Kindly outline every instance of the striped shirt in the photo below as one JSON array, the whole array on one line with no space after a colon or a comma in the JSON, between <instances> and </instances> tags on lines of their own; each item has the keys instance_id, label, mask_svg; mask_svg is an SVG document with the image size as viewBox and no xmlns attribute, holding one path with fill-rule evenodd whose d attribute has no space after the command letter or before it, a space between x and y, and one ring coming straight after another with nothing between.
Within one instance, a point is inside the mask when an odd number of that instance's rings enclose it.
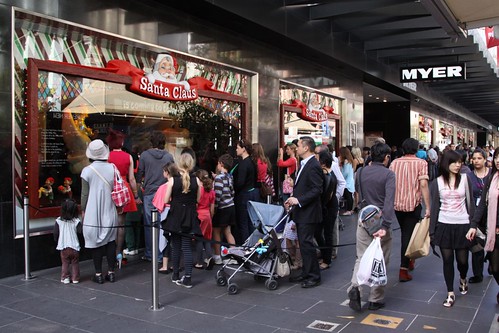
<instances>
[{"instance_id":1,"label":"striped shirt","mask_svg":"<svg viewBox=\"0 0 499 333\"><path fill-rule=\"evenodd\" d=\"M222 209L234 205L234 193L233 180L231 175L227 173L223 172L216 175L214 182L215 200L215 209Z\"/></svg>"},{"instance_id":2,"label":"striped shirt","mask_svg":"<svg viewBox=\"0 0 499 333\"><path fill-rule=\"evenodd\" d=\"M420 180L429 180L427 162L413 155L407 155L391 162L390 169L396 174L396 190L394 206L396 211L411 212L421 203L422 195L420 185Z\"/></svg>"}]
</instances>

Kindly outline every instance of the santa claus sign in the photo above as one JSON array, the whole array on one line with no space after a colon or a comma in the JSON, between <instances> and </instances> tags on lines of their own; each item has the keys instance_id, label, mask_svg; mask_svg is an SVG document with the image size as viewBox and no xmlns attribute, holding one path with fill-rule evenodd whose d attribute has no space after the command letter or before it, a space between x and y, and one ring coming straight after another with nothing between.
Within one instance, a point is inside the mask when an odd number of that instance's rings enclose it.
<instances>
[{"instance_id":1,"label":"santa claus sign","mask_svg":"<svg viewBox=\"0 0 499 333\"><path fill-rule=\"evenodd\" d=\"M128 87L129 91L151 98L174 101L186 101L198 99L198 89L209 90L215 90L211 81L201 77L195 77L191 78L186 81L178 81L176 76L178 69L176 60L171 54L159 54L156 59L152 72L148 73L132 65L128 62L121 60L110 60L105 68L111 68L115 70L117 74L128 75L132 78L132 83Z\"/></svg>"}]
</instances>

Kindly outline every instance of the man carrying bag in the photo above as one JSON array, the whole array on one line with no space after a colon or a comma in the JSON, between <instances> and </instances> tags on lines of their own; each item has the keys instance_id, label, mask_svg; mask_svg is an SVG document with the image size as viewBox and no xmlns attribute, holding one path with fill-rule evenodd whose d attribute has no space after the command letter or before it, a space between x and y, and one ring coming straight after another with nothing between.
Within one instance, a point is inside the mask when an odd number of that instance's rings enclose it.
<instances>
[{"instance_id":1,"label":"man carrying bag","mask_svg":"<svg viewBox=\"0 0 499 333\"><path fill-rule=\"evenodd\" d=\"M383 143L377 143L371 149L372 163L364 168L356 181L356 190L361 197L359 201L364 201L368 204L379 208L383 217L380 229L376 231L370 228L369 231L365 228L365 223L359 219L359 224L356 234L356 250L357 256L351 281L351 285L348 289L349 305L353 310L360 311L361 307L360 285L358 280L357 275L362 257L374 238L380 238L385 263L388 267L391 250L392 240L391 224L396 221L394 208L395 186L395 174L387 168L390 158L391 150L389 146ZM372 287L369 296L369 310L377 310L384 307L384 285Z\"/></svg>"}]
</instances>

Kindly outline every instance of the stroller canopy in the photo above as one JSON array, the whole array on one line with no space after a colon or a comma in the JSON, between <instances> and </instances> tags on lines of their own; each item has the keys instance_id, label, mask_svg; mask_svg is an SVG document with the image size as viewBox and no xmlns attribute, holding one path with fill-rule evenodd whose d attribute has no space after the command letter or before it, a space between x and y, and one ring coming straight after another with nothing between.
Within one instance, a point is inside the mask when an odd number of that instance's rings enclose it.
<instances>
[{"instance_id":1,"label":"stroller canopy","mask_svg":"<svg viewBox=\"0 0 499 333\"><path fill-rule=\"evenodd\" d=\"M280 220L283 216L284 212L284 207L276 205L262 203L260 202L248 201L248 213L254 227L257 228L261 226L274 227Z\"/></svg>"}]
</instances>

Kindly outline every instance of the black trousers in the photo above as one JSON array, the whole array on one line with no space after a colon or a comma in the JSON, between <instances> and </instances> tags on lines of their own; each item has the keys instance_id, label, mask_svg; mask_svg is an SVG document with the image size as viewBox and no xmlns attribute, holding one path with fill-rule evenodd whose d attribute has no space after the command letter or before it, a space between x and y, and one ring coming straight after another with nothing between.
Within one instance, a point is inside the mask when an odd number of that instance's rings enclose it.
<instances>
[{"instance_id":1,"label":"black trousers","mask_svg":"<svg viewBox=\"0 0 499 333\"><path fill-rule=\"evenodd\" d=\"M334 225L338 212L339 207L337 198L333 195L332 201L334 200L332 207L323 210L323 219L322 223L317 226L315 233L315 238L319 247L321 252L321 256L325 264L331 264L332 259L333 247L333 229Z\"/></svg>"},{"instance_id":2,"label":"black trousers","mask_svg":"<svg viewBox=\"0 0 499 333\"><path fill-rule=\"evenodd\" d=\"M405 256L406 251L415 226L421 218L421 214L422 206L418 205L413 212L407 212L395 211L397 219L399 223L401 231L401 261L400 268L409 268L410 259Z\"/></svg>"},{"instance_id":3,"label":"black trousers","mask_svg":"<svg viewBox=\"0 0 499 333\"><path fill-rule=\"evenodd\" d=\"M102 273L102 265L103 257L106 256L108 265L108 271L113 273L116 265L116 242L113 240L105 245L95 248L91 248L93 263L94 263L95 273L99 274Z\"/></svg>"},{"instance_id":4,"label":"black trousers","mask_svg":"<svg viewBox=\"0 0 499 333\"><path fill-rule=\"evenodd\" d=\"M316 254L316 248L314 244L314 237L316 229L318 226L318 224L310 223L299 223L295 221L297 229L297 233L303 265L302 270L302 277L309 280L316 281L320 281L321 277L320 269Z\"/></svg>"},{"instance_id":5,"label":"black trousers","mask_svg":"<svg viewBox=\"0 0 499 333\"><path fill-rule=\"evenodd\" d=\"M472 262L472 267L473 275L477 277L483 277L484 260L485 256L485 252L484 250L480 250L471 254Z\"/></svg>"}]
</instances>

